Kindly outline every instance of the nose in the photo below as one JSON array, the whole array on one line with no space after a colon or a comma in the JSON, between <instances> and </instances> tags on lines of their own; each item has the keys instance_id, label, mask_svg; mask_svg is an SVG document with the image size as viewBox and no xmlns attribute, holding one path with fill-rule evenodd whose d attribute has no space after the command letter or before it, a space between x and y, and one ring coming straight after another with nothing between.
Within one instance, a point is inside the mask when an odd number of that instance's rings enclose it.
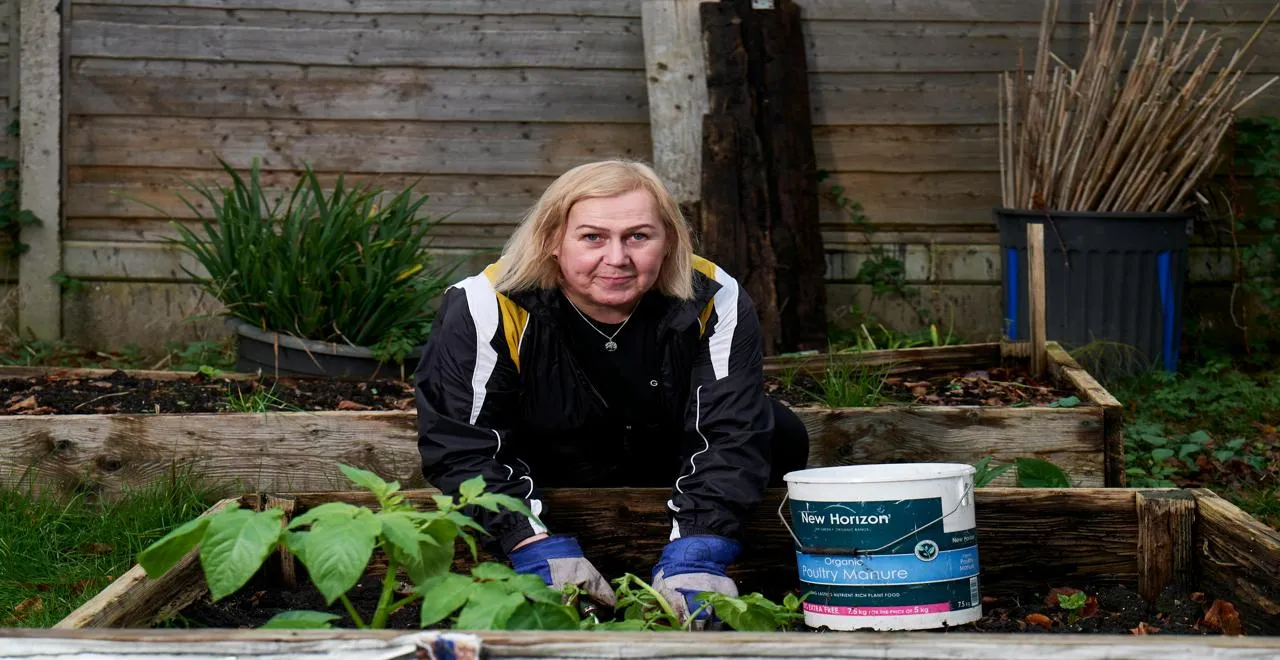
<instances>
[{"instance_id":1,"label":"nose","mask_svg":"<svg viewBox=\"0 0 1280 660\"><path fill-rule=\"evenodd\" d=\"M626 251L625 240L618 241L610 241L604 257L604 262L608 265L616 267L622 267L628 264L629 258Z\"/></svg>"}]
</instances>

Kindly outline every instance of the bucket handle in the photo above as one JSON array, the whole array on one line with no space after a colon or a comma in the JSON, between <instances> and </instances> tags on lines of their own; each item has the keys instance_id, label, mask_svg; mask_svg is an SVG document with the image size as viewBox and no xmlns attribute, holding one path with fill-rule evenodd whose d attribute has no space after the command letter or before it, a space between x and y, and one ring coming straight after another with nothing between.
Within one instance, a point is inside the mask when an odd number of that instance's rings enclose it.
<instances>
[{"instance_id":1,"label":"bucket handle","mask_svg":"<svg viewBox=\"0 0 1280 660\"><path fill-rule=\"evenodd\" d=\"M950 516L966 503L973 490L973 480L966 480L955 507L950 511L929 522L914 529L900 537L878 548L863 550L859 553L866 554L878 552L893 546L923 529ZM799 540L788 523L783 513L783 509L789 497L789 492L784 494L777 511L779 518L795 542L797 548L804 552L805 547Z\"/></svg>"}]
</instances>

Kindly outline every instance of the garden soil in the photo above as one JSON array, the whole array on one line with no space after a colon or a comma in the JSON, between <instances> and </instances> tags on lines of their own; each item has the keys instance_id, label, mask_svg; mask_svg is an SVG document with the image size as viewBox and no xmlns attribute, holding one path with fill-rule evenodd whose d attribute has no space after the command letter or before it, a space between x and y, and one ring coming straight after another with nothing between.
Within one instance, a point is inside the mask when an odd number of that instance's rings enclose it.
<instances>
[{"instance_id":1,"label":"garden soil","mask_svg":"<svg viewBox=\"0 0 1280 660\"><path fill-rule=\"evenodd\" d=\"M1004 598L984 597L984 616L974 623L935 630L931 632L1151 635L1168 634L1218 635L1225 632L1238 634L1241 623L1231 604L1210 599L1199 593L1185 594L1170 589L1153 604L1146 603L1136 591L1122 587L1110 586L1096 589L1084 588L1089 599L1082 616L1074 619L1057 604L1057 594L1075 592L1075 588L1065 587ZM163 625L187 627L258 628L279 612L301 609L330 612L341 617L333 622L336 627L354 627L340 601L328 607L300 571L297 587L286 587L266 581L261 574L240 591L213 604L205 597L184 609L178 617ZM375 610L381 587L381 576L369 574L348 594L357 612L366 617ZM388 627L396 629L417 628L418 607L414 604L404 607L391 616Z\"/></svg>"},{"instance_id":2,"label":"garden soil","mask_svg":"<svg viewBox=\"0 0 1280 660\"><path fill-rule=\"evenodd\" d=\"M236 380L200 375L176 380L156 380L134 377L120 370L101 378L37 377L0 380L0 415L192 413L343 410L414 410L413 384L398 380L355 382L317 379L267 378L256 380ZM880 392L883 403L928 405L1033 406L1049 405L1074 395L1072 391L1013 368L1001 368L930 376L886 377ZM797 375L786 388L779 377L766 377L766 392L789 405L815 404L821 401L822 384L808 375ZM246 408L246 400L257 404Z\"/></svg>"}]
</instances>

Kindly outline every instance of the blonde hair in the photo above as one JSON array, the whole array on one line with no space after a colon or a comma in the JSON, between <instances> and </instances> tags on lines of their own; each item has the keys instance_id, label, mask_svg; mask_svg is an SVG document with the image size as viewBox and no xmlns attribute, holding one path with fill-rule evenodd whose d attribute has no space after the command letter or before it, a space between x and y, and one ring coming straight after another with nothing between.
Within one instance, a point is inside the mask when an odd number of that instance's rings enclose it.
<instances>
[{"instance_id":1,"label":"blonde hair","mask_svg":"<svg viewBox=\"0 0 1280 660\"><path fill-rule=\"evenodd\" d=\"M679 299L692 299L692 267L693 251L690 231L678 206L654 171L643 163L621 160L607 160L577 166L564 173L550 184L507 241L499 265L495 288L504 293L537 288L551 288L561 284L562 272L552 253L563 237L569 213L574 204L584 199L610 197L644 189L653 196L659 217L666 231L666 252L655 286L662 294Z\"/></svg>"}]
</instances>

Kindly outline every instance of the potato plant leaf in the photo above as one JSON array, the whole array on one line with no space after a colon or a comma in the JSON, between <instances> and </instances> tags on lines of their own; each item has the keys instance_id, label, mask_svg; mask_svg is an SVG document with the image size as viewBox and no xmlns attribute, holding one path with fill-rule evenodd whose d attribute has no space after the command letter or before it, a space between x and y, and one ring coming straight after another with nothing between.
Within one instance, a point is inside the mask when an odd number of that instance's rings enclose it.
<instances>
[{"instance_id":1,"label":"potato plant leaf","mask_svg":"<svg viewBox=\"0 0 1280 660\"><path fill-rule=\"evenodd\" d=\"M526 602L523 595L508 592L495 584L475 583L468 599L457 620L456 628L462 630L490 630L503 629L516 609Z\"/></svg>"},{"instance_id":2,"label":"potato plant leaf","mask_svg":"<svg viewBox=\"0 0 1280 660\"><path fill-rule=\"evenodd\" d=\"M201 545L200 556L211 598L215 601L235 592L255 574L278 541L282 532L281 523L283 512L279 509L269 509L260 513L242 508L231 511L221 512L210 517Z\"/></svg>"},{"instance_id":3,"label":"potato plant leaf","mask_svg":"<svg viewBox=\"0 0 1280 660\"><path fill-rule=\"evenodd\" d=\"M179 526L145 549L139 554L138 561L150 578L155 579L165 574L190 551L201 542L211 518L219 514L213 514L197 518ZM238 504L232 504L225 512L238 509Z\"/></svg>"},{"instance_id":4,"label":"potato plant leaf","mask_svg":"<svg viewBox=\"0 0 1280 660\"><path fill-rule=\"evenodd\" d=\"M570 608L562 605L543 602L524 602L513 612L503 627L508 630L577 630L579 626L578 618Z\"/></svg>"},{"instance_id":5,"label":"potato plant leaf","mask_svg":"<svg viewBox=\"0 0 1280 660\"><path fill-rule=\"evenodd\" d=\"M331 622L340 618L338 615L326 612L307 610L295 610L278 613L262 625L260 629L328 629L332 628Z\"/></svg>"},{"instance_id":6,"label":"potato plant leaf","mask_svg":"<svg viewBox=\"0 0 1280 660\"><path fill-rule=\"evenodd\" d=\"M361 509L356 516L345 520L336 518L315 524L305 537L303 552L297 553L299 558L307 568L310 578L329 604L352 588L362 575L372 555L376 540L381 528L380 521L368 509Z\"/></svg>"},{"instance_id":7,"label":"potato plant leaf","mask_svg":"<svg viewBox=\"0 0 1280 660\"><path fill-rule=\"evenodd\" d=\"M465 576L453 573L445 573L431 578L420 584L419 592L423 595L420 614L420 626L426 628L443 620L454 613L468 601L474 584L472 580Z\"/></svg>"},{"instance_id":8,"label":"potato plant leaf","mask_svg":"<svg viewBox=\"0 0 1280 660\"><path fill-rule=\"evenodd\" d=\"M1048 461L1040 459L1016 458L1017 485L1021 487L1034 488L1067 488L1071 485L1066 475L1059 467Z\"/></svg>"}]
</instances>

